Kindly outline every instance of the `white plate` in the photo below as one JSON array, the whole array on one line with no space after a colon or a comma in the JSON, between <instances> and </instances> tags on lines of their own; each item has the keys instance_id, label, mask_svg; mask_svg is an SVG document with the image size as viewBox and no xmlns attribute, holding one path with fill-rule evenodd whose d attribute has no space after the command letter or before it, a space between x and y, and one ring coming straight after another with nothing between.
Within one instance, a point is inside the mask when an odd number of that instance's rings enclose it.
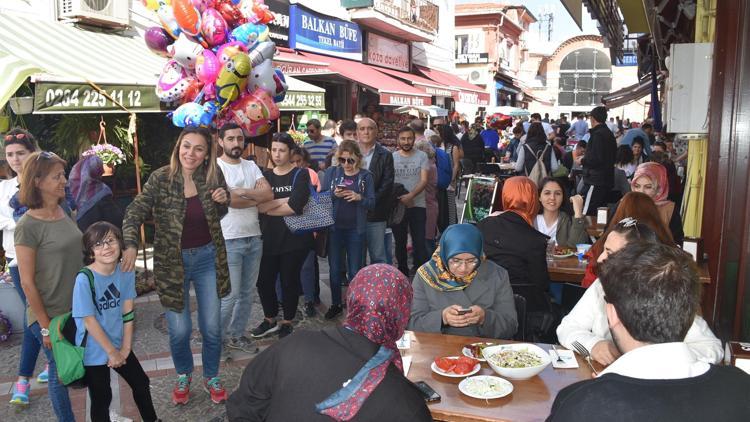
<instances>
[{"instance_id":1,"label":"white plate","mask_svg":"<svg viewBox=\"0 0 750 422\"><path fill-rule=\"evenodd\" d=\"M481 363L477 363L473 369L473 370L468 373L464 374L457 374L443 371L439 368L437 366L433 360L430 367L432 371L440 375L448 377L461 378L473 375L480 371L481 367Z\"/></svg>"},{"instance_id":2,"label":"white plate","mask_svg":"<svg viewBox=\"0 0 750 422\"><path fill-rule=\"evenodd\" d=\"M487 360L482 356L474 356L471 352L471 351L468 347L464 346L462 349L462 353L464 356L472 358L477 360L481 362L485 362ZM495 343L491 343L487 342L490 346L486 346L489 347L492 345L495 345ZM478 343L473 343L476 344Z\"/></svg>"},{"instance_id":3,"label":"white plate","mask_svg":"<svg viewBox=\"0 0 750 422\"><path fill-rule=\"evenodd\" d=\"M504 397L511 394L514 388L511 382L496 376L480 375L467 378L461 381L458 386L460 392L468 396L479 399L492 399ZM500 391L488 393L484 395L480 394L472 389L472 384L482 384L491 385L498 385Z\"/></svg>"}]
</instances>

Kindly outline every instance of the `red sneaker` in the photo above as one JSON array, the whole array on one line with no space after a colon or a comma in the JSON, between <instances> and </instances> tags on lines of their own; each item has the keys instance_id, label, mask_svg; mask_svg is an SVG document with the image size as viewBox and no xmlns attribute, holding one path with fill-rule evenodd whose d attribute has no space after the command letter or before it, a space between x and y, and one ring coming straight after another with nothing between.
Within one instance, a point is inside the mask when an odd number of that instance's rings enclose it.
<instances>
[{"instance_id":1,"label":"red sneaker","mask_svg":"<svg viewBox=\"0 0 750 422\"><path fill-rule=\"evenodd\" d=\"M190 375L179 375L178 379L174 387L172 394L172 402L176 405L183 404L187 404L189 400L191 377Z\"/></svg>"},{"instance_id":2,"label":"red sneaker","mask_svg":"<svg viewBox=\"0 0 750 422\"><path fill-rule=\"evenodd\" d=\"M216 404L220 404L226 401L227 397L226 391L223 386L219 377L214 377L208 380L204 380L204 388L210 395L212 402Z\"/></svg>"}]
</instances>

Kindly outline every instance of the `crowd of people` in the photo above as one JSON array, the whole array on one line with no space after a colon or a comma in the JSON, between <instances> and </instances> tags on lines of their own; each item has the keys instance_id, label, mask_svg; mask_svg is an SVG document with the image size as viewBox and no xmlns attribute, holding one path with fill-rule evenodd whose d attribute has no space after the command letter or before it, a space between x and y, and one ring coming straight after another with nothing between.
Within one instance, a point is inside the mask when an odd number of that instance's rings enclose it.
<instances>
[{"instance_id":1,"label":"crowd of people","mask_svg":"<svg viewBox=\"0 0 750 422\"><path fill-rule=\"evenodd\" d=\"M590 111L591 128L581 115L570 125L565 118L553 123L537 114L510 127L507 144L498 130L434 118L429 129L420 118L399 129L395 151L380 145L378 123L369 117L323 125L314 119L307 122L307 139L299 146L287 132L275 133L270 143L268 167L242 157L246 141L241 127L228 122L215 133L203 128L184 128L175 144L168 164L154 171L125 212L118 208L101 176L102 163L94 156L80 160L66 179L66 162L52 153L38 150L32 134L18 129L5 135L5 153L13 178L0 183L0 217L5 251L16 288L29 309L12 404L27 404L36 356L43 349L49 365L45 375L53 408L60 421L74 421L67 389L59 382L49 339L50 319L71 310L79 331L77 343L87 342L84 359L93 421L109 421L109 368L114 368L129 384L143 421L158 421L151 398L149 380L133 352L134 276L140 226L154 217L154 274L157 294L165 312L170 350L176 374L171 402L185 405L190 399L194 368L190 339L192 328L190 289L194 288L202 352L202 385L214 403L226 403L229 420L313 420L324 415L335 420L431 420L418 390L403 375L395 342L406 329L466 336L584 345L609 374L562 391L550 419L570 420L572 403L586 402L592 415L607 414L585 394L596 381L632 401L646 394L623 381L623 377L643 378L644 372L631 367L645 356L664 361L660 343L685 352L665 378L713 376L745 388L750 382L733 370L711 366L723 359L722 345L699 314L696 270L681 251L679 158L666 142L649 140L648 124L620 133L627 123L609 119L603 106ZM547 254L551 243L568 247L590 242L584 217L602 207L611 207L611 223L589 250L583 297L566 317L550 290ZM466 165L488 159L507 157L518 174L503 180L499 209L477 224L458 224L455 193ZM301 295L306 317L314 317L321 302L318 257L328 257L331 301L323 317L332 321L346 312L343 325L317 332L292 333ZM219 373L223 348L258 353L254 340L272 335L281 339L251 361L234 393L229 396ZM315 192L328 192L332 202L332 226L315 232L292 232L284 217L303 215ZM262 305L263 319L247 334L255 291ZM668 400L670 383L645 383L654 396ZM729 403L727 412L748 413L738 402ZM619 171L626 181L622 190L615 190ZM517 302L522 299L526 310L519 321ZM96 298L117 298L105 308ZM650 313L638 311L642 298ZM325 130L336 130L335 137L323 135ZM536 181L538 165L546 169ZM695 391L682 385L682 395ZM575 145L566 149L568 134Z\"/></svg>"}]
</instances>

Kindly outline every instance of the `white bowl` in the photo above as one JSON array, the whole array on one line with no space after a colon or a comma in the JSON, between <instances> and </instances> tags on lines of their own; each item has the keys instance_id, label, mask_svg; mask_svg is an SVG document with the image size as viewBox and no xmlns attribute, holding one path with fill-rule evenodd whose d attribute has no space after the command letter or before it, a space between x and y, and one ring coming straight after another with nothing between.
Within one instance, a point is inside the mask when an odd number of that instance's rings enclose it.
<instances>
[{"instance_id":1,"label":"white bowl","mask_svg":"<svg viewBox=\"0 0 750 422\"><path fill-rule=\"evenodd\" d=\"M500 376L515 379L527 379L535 376L547 367L551 362L549 355L541 348L533 344L527 343L513 343L488 347L483 350L483 354L487 362L494 371ZM496 365L490 357L503 350L524 350L536 354L543 362L539 365L521 368L507 368Z\"/></svg>"}]
</instances>

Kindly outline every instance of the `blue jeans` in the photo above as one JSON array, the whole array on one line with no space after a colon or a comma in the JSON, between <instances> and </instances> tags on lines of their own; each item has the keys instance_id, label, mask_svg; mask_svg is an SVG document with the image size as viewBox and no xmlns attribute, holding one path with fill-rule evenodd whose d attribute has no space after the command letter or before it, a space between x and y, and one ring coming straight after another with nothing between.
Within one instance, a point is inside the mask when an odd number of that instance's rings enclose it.
<instances>
[{"instance_id":1,"label":"blue jeans","mask_svg":"<svg viewBox=\"0 0 750 422\"><path fill-rule=\"evenodd\" d=\"M222 333L229 337L240 337L244 334L251 313L253 288L257 282L259 267L263 249L261 235L226 240L227 259L231 286L230 294L221 299L221 321Z\"/></svg>"},{"instance_id":2,"label":"blue jeans","mask_svg":"<svg viewBox=\"0 0 750 422\"><path fill-rule=\"evenodd\" d=\"M369 250L370 264L381 263L386 263L385 241L386 221L382 222L367 222L366 229L366 234L367 250Z\"/></svg>"},{"instance_id":3,"label":"blue jeans","mask_svg":"<svg viewBox=\"0 0 750 422\"><path fill-rule=\"evenodd\" d=\"M37 359L41 346L39 342L34 337L27 325L27 314L25 310L23 322L24 326L23 338L21 346L21 353L19 365L18 376L30 378L33 374L36 364ZM10 266L9 270L15 287L25 308L27 307L27 303L25 294L21 286L20 276L19 271L17 266Z\"/></svg>"},{"instance_id":4,"label":"blue jeans","mask_svg":"<svg viewBox=\"0 0 750 422\"><path fill-rule=\"evenodd\" d=\"M42 347L49 364L48 394L54 411L58 419L58 422L75 422L75 418L73 412L67 388L59 382L52 350ZM43 345L43 338L41 334L39 323L35 321L29 328L29 330L39 345Z\"/></svg>"},{"instance_id":5,"label":"blue jeans","mask_svg":"<svg viewBox=\"0 0 750 422\"><path fill-rule=\"evenodd\" d=\"M348 264L348 280L352 280L358 271L362 268L361 253L363 245L363 237L356 229L337 229L329 231L329 236L328 243L329 249L328 256L330 269L340 269L342 256L341 251L342 247L346 248L346 253ZM339 271L334 270L329 272L332 301L332 305L342 305L342 300L341 275Z\"/></svg>"},{"instance_id":6,"label":"blue jeans","mask_svg":"<svg viewBox=\"0 0 750 422\"><path fill-rule=\"evenodd\" d=\"M170 349L174 365L178 374L191 374L193 370L193 359L190 343L192 327L189 290L192 279L196 296L199 328L202 338L202 361L204 378L209 379L217 376L222 346L221 337L220 299L217 290L215 259L216 250L214 245L211 243L201 247L181 250L184 270L183 300L184 306L180 313L169 309L165 311L169 334Z\"/></svg>"}]
</instances>

